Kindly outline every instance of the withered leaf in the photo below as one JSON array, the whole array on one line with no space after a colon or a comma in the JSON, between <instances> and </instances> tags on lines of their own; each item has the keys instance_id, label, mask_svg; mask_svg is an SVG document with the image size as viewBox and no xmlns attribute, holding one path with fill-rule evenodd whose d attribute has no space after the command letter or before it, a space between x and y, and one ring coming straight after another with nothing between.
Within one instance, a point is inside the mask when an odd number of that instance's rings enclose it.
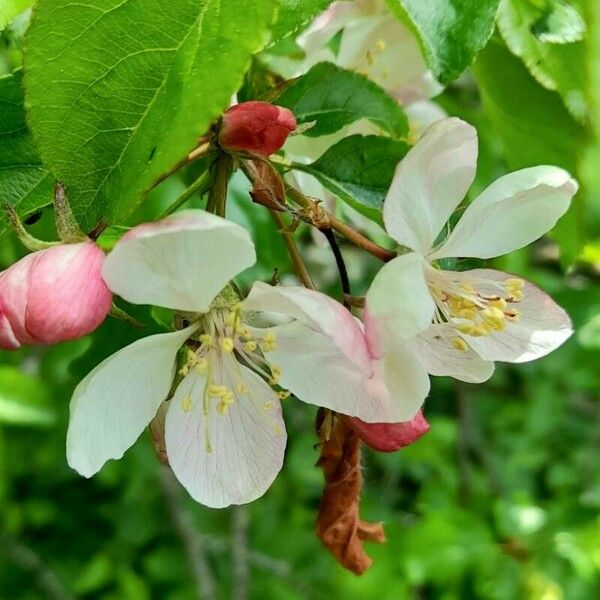
<instances>
[{"instance_id":1,"label":"withered leaf","mask_svg":"<svg viewBox=\"0 0 600 600\"><path fill-rule=\"evenodd\" d=\"M361 441L354 431L341 419L330 415L326 418L327 434L321 446L321 454L317 464L323 470L326 482L316 522L316 533L326 547L336 558L342 566L356 574L362 574L371 566L372 560L366 553L363 546L364 541L386 542L383 525L379 523L374 524L360 520L359 507L362 478L360 469Z\"/></svg>"}]
</instances>

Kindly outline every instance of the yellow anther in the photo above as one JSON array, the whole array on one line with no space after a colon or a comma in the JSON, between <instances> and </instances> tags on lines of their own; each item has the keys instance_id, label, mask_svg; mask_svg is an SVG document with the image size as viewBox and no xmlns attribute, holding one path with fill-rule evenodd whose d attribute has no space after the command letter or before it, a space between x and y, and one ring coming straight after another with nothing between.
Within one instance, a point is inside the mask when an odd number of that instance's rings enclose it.
<instances>
[{"instance_id":1,"label":"yellow anther","mask_svg":"<svg viewBox=\"0 0 600 600\"><path fill-rule=\"evenodd\" d=\"M510 294L509 302L517 302L523 299L523 292L520 290L516 290L516 289L509 292Z\"/></svg>"},{"instance_id":2,"label":"yellow anther","mask_svg":"<svg viewBox=\"0 0 600 600\"><path fill-rule=\"evenodd\" d=\"M247 394L248 392L249 391L247 386L242 382L238 382L236 389L239 394Z\"/></svg>"},{"instance_id":3,"label":"yellow anther","mask_svg":"<svg viewBox=\"0 0 600 600\"><path fill-rule=\"evenodd\" d=\"M182 398L181 403L184 412L189 412L192 410L193 406L191 398L188 394Z\"/></svg>"},{"instance_id":4,"label":"yellow anther","mask_svg":"<svg viewBox=\"0 0 600 600\"><path fill-rule=\"evenodd\" d=\"M230 405L224 402L225 401L220 401L217 405L216 409L217 409L218 414L222 415L226 415L228 413Z\"/></svg>"},{"instance_id":5,"label":"yellow anther","mask_svg":"<svg viewBox=\"0 0 600 600\"><path fill-rule=\"evenodd\" d=\"M247 340L249 340L253 337L251 332L247 326L241 326L237 328L237 332L239 336Z\"/></svg>"},{"instance_id":6,"label":"yellow anther","mask_svg":"<svg viewBox=\"0 0 600 600\"><path fill-rule=\"evenodd\" d=\"M223 385L210 384L208 387L207 392L208 395L214 397L224 397L229 391L228 387Z\"/></svg>"},{"instance_id":7,"label":"yellow anther","mask_svg":"<svg viewBox=\"0 0 600 600\"><path fill-rule=\"evenodd\" d=\"M382 39L378 39L376 42L376 47L378 51L383 52L386 48L386 42Z\"/></svg>"},{"instance_id":8,"label":"yellow anther","mask_svg":"<svg viewBox=\"0 0 600 600\"><path fill-rule=\"evenodd\" d=\"M505 324L504 323L505 316L502 310L496 307L492 306L488 306L480 313L485 323L494 329L498 330L502 330Z\"/></svg>"},{"instance_id":9,"label":"yellow anther","mask_svg":"<svg viewBox=\"0 0 600 600\"><path fill-rule=\"evenodd\" d=\"M208 365L208 360L205 358L199 358L194 367L197 373L202 374L203 374L207 371Z\"/></svg>"},{"instance_id":10,"label":"yellow anther","mask_svg":"<svg viewBox=\"0 0 600 600\"><path fill-rule=\"evenodd\" d=\"M257 346L256 342L252 340L248 341L244 344L244 349L248 352L253 352L256 350Z\"/></svg>"},{"instance_id":11,"label":"yellow anther","mask_svg":"<svg viewBox=\"0 0 600 600\"><path fill-rule=\"evenodd\" d=\"M459 287L462 291L466 293L475 294L476 290L471 284L467 283L461 283Z\"/></svg>"},{"instance_id":12,"label":"yellow anther","mask_svg":"<svg viewBox=\"0 0 600 600\"><path fill-rule=\"evenodd\" d=\"M290 391L286 390L282 390L278 392L277 395L280 400L284 400L290 397L291 393Z\"/></svg>"},{"instance_id":13,"label":"yellow anther","mask_svg":"<svg viewBox=\"0 0 600 600\"><path fill-rule=\"evenodd\" d=\"M277 385L280 379L281 375L281 368L275 365L272 365L270 369L271 371L271 376L268 382L271 385Z\"/></svg>"},{"instance_id":14,"label":"yellow anther","mask_svg":"<svg viewBox=\"0 0 600 600\"><path fill-rule=\"evenodd\" d=\"M477 327L471 324L458 324L455 328L460 332L467 335L474 335L474 331L478 328Z\"/></svg>"},{"instance_id":15,"label":"yellow anther","mask_svg":"<svg viewBox=\"0 0 600 600\"><path fill-rule=\"evenodd\" d=\"M186 364L182 366L182 367L179 371L179 372L182 376L186 376L188 374L189 370L189 366L190 365Z\"/></svg>"},{"instance_id":16,"label":"yellow anther","mask_svg":"<svg viewBox=\"0 0 600 600\"><path fill-rule=\"evenodd\" d=\"M469 320L474 320L477 316L478 313L476 308L472 307L473 308L464 308L458 311L458 315L455 315Z\"/></svg>"},{"instance_id":17,"label":"yellow anther","mask_svg":"<svg viewBox=\"0 0 600 600\"><path fill-rule=\"evenodd\" d=\"M221 348L224 352L230 353L233 351L234 347L234 342L232 338L230 337L222 337L220 338L219 339L219 344Z\"/></svg>"},{"instance_id":18,"label":"yellow anther","mask_svg":"<svg viewBox=\"0 0 600 600\"><path fill-rule=\"evenodd\" d=\"M213 339L213 337L209 334L202 334L199 339L201 343L208 346L212 345Z\"/></svg>"},{"instance_id":19,"label":"yellow anther","mask_svg":"<svg viewBox=\"0 0 600 600\"><path fill-rule=\"evenodd\" d=\"M274 405L273 404L272 402L265 402L263 405L263 409L269 411L267 410L272 410Z\"/></svg>"},{"instance_id":20,"label":"yellow anther","mask_svg":"<svg viewBox=\"0 0 600 600\"><path fill-rule=\"evenodd\" d=\"M463 338L459 337L456 337L452 339L452 346L456 349L462 351L467 351L469 347L468 345Z\"/></svg>"},{"instance_id":21,"label":"yellow anther","mask_svg":"<svg viewBox=\"0 0 600 600\"><path fill-rule=\"evenodd\" d=\"M277 345L277 341L275 332L269 330L264 336L261 342L261 347L264 352L268 352L276 349Z\"/></svg>"},{"instance_id":22,"label":"yellow anther","mask_svg":"<svg viewBox=\"0 0 600 600\"><path fill-rule=\"evenodd\" d=\"M506 288L510 288L518 290L522 290L524 288L525 284L524 280L519 278L507 278L504 283Z\"/></svg>"},{"instance_id":23,"label":"yellow anther","mask_svg":"<svg viewBox=\"0 0 600 600\"><path fill-rule=\"evenodd\" d=\"M484 322L479 325L475 327L471 335L475 337L483 337L488 336L491 330L491 328Z\"/></svg>"},{"instance_id":24,"label":"yellow anther","mask_svg":"<svg viewBox=\"0 0 600 600\"><path fill-rule=\"evenodd\" d=\"M430 290L432 294L436 299L441 301L444 299L445 295L441 288L438 286L431 286Z\"/></svg>"},{"instance_id":25,"label":"yellow anther","mask_svg":"<svg viewBox=\"0 0 600 600\"><path fill-rule=\"evenodd\" d=\"M235 312L230 311L225 318L225 324L230 327L235 327L236 323L238 320L239 315Z\"/></svg>"},{"instance_id":26,"label":"yellow anther","mask_svg":"<svg viewBox=\"0 0 600 600\"><path fill-rule=\"evenodd\" d=\"M493 307L497 308L503 311L506 308L507 304L506 300L503 298L495 298L489 302L489 305Z\"/></svg>"},{"instance_id":27,"label":"yellow anther","mask_svg":"<svg viewBox=\"0 0 600 600\"><path fill-rule=\"evenodd\" d=\"M229 405L233 404L235 400L235 398L233 394L229 389L223 396L222 398L222 402Z\"/></svg>"}]
</instances>

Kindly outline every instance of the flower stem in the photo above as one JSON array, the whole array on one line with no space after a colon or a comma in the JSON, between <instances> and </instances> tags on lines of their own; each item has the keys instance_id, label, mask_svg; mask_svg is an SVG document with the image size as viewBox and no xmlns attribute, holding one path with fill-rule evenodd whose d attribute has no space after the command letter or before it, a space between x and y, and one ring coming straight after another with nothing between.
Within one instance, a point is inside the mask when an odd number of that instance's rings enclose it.
<instances>
[{"instance_id":1,"label":"flower stem","mask_svg":"<svg viewBox=\"0 0 600 600\"><path fill-rule=\"evenodd\" d=\"M321 230L328 229L332 229L349 240L357 246L368 252L383 262L388 262L397 256L397 253L386 249L373 242L360 233L338 219L331 213L325 209L317 202L309 198L291 186L286 185L286 192L289 198L295 203L303 208L305 215L312 223L316 227Z\"/></svg>"},{"instance_id":2,"label":"flower stem","mask_svg":"<svg viewBox=\"0 0 600 600\"><path fill-rule=\"evenodd\" d=\"M198 193L200 197L208 190L211 184L211 176L209 171L207 170L186 189L162 214L159 218L161 219L170 215L178 209L190 199L194 194Z\"/></svg>"},{"instance_id":3,"label":"flower stem","mask_svg":"<svg viewBox=\"0 0 600 600\"><path fill-rule=\"evenodd\" d=\"M227 154L223 153L219 157L213 167L214 171L212 177L212 185L210 186L208 200L206 210L214 213L222 217L225 217L226 207L228 182L233 168L232 158Z\"/></svg>"},{"instance_id":4,"label":"flower stem","mask_svg":"<svg viewBox=\"0 0 600 600\"><path fill-rule=\"evenodd\" d=\"M300 254L294 239L293 234L286 230L286 226L280 214L276 211L270 210L271 215L278 227L279 231L282 236L293 265L296 274L298 278L305 287L309 289L315 290L316 288L313 282L306 266Z\"/></svg>"}]
</instances>

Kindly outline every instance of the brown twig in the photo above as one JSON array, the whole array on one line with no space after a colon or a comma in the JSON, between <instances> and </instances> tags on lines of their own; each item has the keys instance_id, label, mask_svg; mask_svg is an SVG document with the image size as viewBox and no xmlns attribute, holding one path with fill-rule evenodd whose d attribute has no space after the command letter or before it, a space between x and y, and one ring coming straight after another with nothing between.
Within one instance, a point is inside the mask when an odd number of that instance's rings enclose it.
<instances>
[{"instance_id":1,"label":"brown twig","mask_svg":"<svg viewBox=\"0 0 600 600\"><path fill-rule=\"evenodd\" d=\"M357 246L368 252L383 262L388 262L397 256L397 253L386 249L373 242L363 235L348 225L338 219L331 213L321 206L321 203L306 196L291 186L286 184L286 192L289 198L303 209L304 215L313 225L319 229L332 229L349 240Z\"/></svg>"},{"instance_id":2,"label":"brown twig","mask_svg":"<svg viewBox=\"0 0 600 600\"><path fill-rule=\"evenodd\" d=\"M280 214L274 210L270 210L271 215L278 227L279 231L282 236L292 262L296 275L302 284L309 289L315 290L316 288L300 254L294 239L293 234L288 231L284 222Z\"/></svg>"}]
</instances>

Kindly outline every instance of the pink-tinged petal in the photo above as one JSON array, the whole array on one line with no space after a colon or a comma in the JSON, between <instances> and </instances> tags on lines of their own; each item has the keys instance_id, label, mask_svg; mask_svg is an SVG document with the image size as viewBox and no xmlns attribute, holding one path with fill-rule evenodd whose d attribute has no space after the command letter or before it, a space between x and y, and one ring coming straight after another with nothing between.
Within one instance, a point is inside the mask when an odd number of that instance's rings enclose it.
<instances>
[{"instance_id":1,"label":"pink-tinged petal","mask_svg":"<svg viewBox=\"0 0 600 600\"><path fill-rule=\"evenodd\" d=\"M233 106L224 113L218 136L219 144L227 150L251 152L267 156L274 153L282 147L290 133L294 131L297 127L295 116L289 109L261 101L249 101Z\"/></svg>"},{"instance_id":2,"label":"pink-tinged petal","mask_svg":"<svg viewBox=\"0 0 600 600\"><path fill-rule=\"evenodd\" d=\"M180 331L150 336L137 341L109 357L88 374L76 388L71 399L69 428L67 435L67 457L69 465L85 477L93 476L109 459L119 459L135 441L154 417L160 405L168 395L174 375L176 355L179 349L198 327L192 326Z\"/></svg>"},{"instance_id":3,"label":"pink-tinged petal","mask_svg":"<svg viewBox=\"0 0 600 600\"><path fill-rule=\"evenodd\" d=\"M296 286L271 286L261 282L255 282L244 304L244 311L270 312L277 313L289 319L295 319L329 339L342 354L346 356L362 370L369 370L370 358L360 324L346 308L326 295L319 292Z\"/></svg>"},{"instance_id":4,"label":"pink-tinged petal","mask_svg":"<svg viewBox=\"0 0 600 600\"><path fill-rule=\"evenodd\" d=\"M0 307L0 348L7 350L15 350L21 347L21 344L15 336L9 321Z\"/></svg>"},{"instance_id":5,"label":"pink-tinged petal","mask_svg":"<svg viewBox=\"0 0 600 600\"><path fill-rule=\"evenodd\" d=\"M23 344L51 344L78 338L89 333L98 327L106 317L112 305L112 294L102 279L101 269L106 257L100 247L90 241L76 244L64 244L27 255L0 275L0 305L5 322L2 328L6 336L6 346L16 348Z\"/></svg>"},{"instance_id":6,"label":"pink-tinged petal","mask_svg":"<svg viewBox=\"0 0 600 600\"><path fill-rule=\"evenodd\" d=\"M190 210L177 213L159 222L140 225L127 233L117 244L106 260L102 274L111 290L129 302L136 304L151 304L179 310L206 312L215 297L233 277L253 264L256 259L254 246L247 231L237 224L201 210Z\"/></svg>"},{"instance_id":7,"label":"pink-tinged petal","mask_svg":"<svg viewBox=\"0 0 600 600\"><path fill-rule=\"evenodd\" d=\"M552 300L552 298L532 283L524 281L523 298L517 303L508 305L510 309L515 309L521 313L517 321L507 322L504 331L493 331L486 337L462 336L471 348L484 360L517 363L527 362L544 356L562 345L573 333L571 321L566 312ZM474 269L463 273L474 283L481 294L497 292L497 288L493 285L518 276L491 269ZM486 284L486 280L492 283Z\"/></svg>"},{"instance_id":8,"label":"pink-tinged petal","mask_svg":"<svg viewBox=\"0 0 600 600\"><path fill-rule=\"evenodd\" d=\"M470 347L460 349L454 346L452 341L461 335L446 325L432 325L409 343L410 347L430 375L439 376L449 376L468 383L481 383L488 380L494 372L494 363L488 360L484 360Z\"/></svg>"},{"instance_id":9,"label":"pink-tinged petal","mask_svg":"<svg viewBox=\"0 0 600 600\"><path fill-rule=\"evenodd\" d=\"M410 421L397 423L367 423L355 418L347 418L346 420L362 440L366 444L377 451L386 452L394 452L415 442L428 432L431 427L420 410Z\"/></svg>"},{"instance_id":10,"label":"pink-tinged petal","mask_svg":"<svg viewBox=\"0 0 600 600\"><path fill-rule=\"evenodd\" d=\"M96 329L105 319L112 306L112 295L100 274L106 257L100 247L94 243L85 242L80 244L63 245L41 252L31 272L31 278L26 315L27 330L42 343L49 344L78 338Z\"/></svg>"},{"instance_id":11,"label":"pink-tinged petal","mask_svg":"<svg viewBox=\"0 0 600 600\"><path fill-rule=\"evenodd\" d=\"M376 275L366 295L364 319L366 335L372 354L376 356L382 356L388 339L397 340L407 340L427 328L431 322L435 307L425 280L423 258L415 253L409 253L400 256L387 263Z\"/></svg>"},{"instance_id":12,"label":"pink-tinged petal","mask_svg":"<svg viewBox=\"0 0 600 600\"><path fill-rule=\"evenodd\" d=\"M427 253L454 210L463 199L475 176L477 155L477 133L472 126L456 118L448 118L437 121L427 129L421 138L398 165L384 204L383 215L387 233L399 243L423 254Z\"/></svg>"},{"instance_id":13,"label":"pink-tinged petal","mask_svg":"<svg viewBox=\"0 0 600 600\"><path fill-rule=\"evenodd\" d=\"M239 365L239 377L248 390L248 394L238 395L225 414L218 413L218 402L213 398L206 399L204 392L207 383L205 377L193 370L179 386L169 405L166 421L165 436L168 460L174 474L195 500L209 507L221 508L234 504L245 504L262 496L269 488L282 466L287 438L279 400L276 395L262 379L244 366Z\"/></svg>"},{"instance_id":14,"label":"pink-tinged petal","mask_svg":"<svg viewBox=\"0 0 600 600\"><path fill-rule=\"evenodd\" d=\"M574 195L578 188L577 182L565 170L550 166L538 166L517 171L501 177L484 190L467 208L449 237L437 251L431 255L431 259L447 257L466 257L489 258L499 256L523 247L539 238L548 231L553 228L557 221L567 210Z\"/></svg>"}]
</instances>

